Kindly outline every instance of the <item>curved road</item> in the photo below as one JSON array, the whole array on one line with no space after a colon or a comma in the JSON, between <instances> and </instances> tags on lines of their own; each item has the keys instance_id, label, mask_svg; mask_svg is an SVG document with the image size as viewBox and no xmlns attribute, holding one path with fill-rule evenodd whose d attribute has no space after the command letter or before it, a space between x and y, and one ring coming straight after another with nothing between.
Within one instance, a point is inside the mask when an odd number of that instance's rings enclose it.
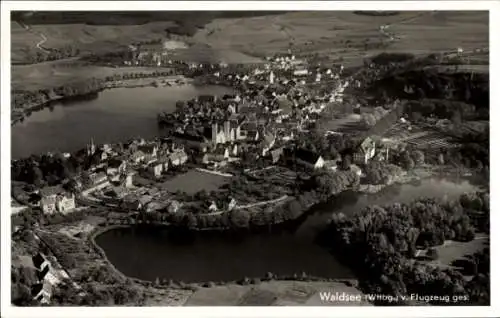
<instances>
[{"instance_id":1,"label":"curved road","mask_svg":"<svg viewBox=\"0 0 500 318\"><path fill-rule=\"evenodd\" d=\"M33 34L35 34L41 37L41 41L39 41L36 45L36 47L45 53L50 53L50 51L42 47L43 44L47 41L47 37L42 33L38 33L32 30L31 27L25 24L21 21L17 21L17 23L27 31Z\"/></svg>"}]
</instances>

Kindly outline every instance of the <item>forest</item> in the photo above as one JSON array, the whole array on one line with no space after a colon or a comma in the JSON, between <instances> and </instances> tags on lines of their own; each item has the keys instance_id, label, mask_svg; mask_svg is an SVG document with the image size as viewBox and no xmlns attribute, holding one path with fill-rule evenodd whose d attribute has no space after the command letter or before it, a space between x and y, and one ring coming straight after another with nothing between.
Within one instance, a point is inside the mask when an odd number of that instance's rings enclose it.
<instances>
[{"instance_id":1,"label":"forest","mask_svg":"<svg viewBox=\"0 0 500 318\"><path fill-rule=\"evenodd\" d=\"M408 204L396 203L382 207L378 206L371 206L352 216L347 217L341 213L333 215L330 225L318 238L319 242L328 248L343 261L352 266L361 277L363 291L367 293L382 293L392 295L408 295L414 293L421 295L467 295L472 302L466 302L461 305L484 304L489 303L489 269L485 261L489 256L488 249L469 259L469 263L474 263L473 280L468 282L460 271L450 268L443 269L415 259L417 249L427 249L429 257L436 259L440 258L432 246L442 245L445 240L470 241L474 239L476 230L486 231L488 227L485 223L489 218L489 193L464 194L459 200L449 201L440 201L433 199L421 199Z\"/></svg>"}]
</instances>

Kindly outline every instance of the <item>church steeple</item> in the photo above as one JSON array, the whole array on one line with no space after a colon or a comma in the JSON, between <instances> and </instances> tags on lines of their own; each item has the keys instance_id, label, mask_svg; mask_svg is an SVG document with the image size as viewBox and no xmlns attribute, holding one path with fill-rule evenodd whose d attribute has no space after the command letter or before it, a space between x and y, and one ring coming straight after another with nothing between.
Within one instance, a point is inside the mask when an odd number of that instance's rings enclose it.
<instances>
[{"instance_id":1,"label":"church steeple","mask_svg":"<svg viewBox=\"0 0 500 318\"><path fill-rule=\"evenodd\" d=\"M90 144L87 145L87 155L89 156L91 156L95 153L96 149L93 138L91 138Z\"/></svg>"}]
</instances>

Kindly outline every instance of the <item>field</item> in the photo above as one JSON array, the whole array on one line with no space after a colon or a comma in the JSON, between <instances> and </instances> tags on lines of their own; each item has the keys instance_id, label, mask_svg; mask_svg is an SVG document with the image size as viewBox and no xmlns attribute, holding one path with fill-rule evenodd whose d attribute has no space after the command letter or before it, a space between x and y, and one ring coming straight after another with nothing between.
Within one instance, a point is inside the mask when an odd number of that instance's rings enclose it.
<instances>
[{"instance_id":1,"label":"field","mask_svg":"<svg viewBox=\"0 0 500 318\"><path fill-rule=\"evenodd\" d=\"M236 305L245 306L267 306L271 305L278 306L320 306L331 305L329 306L349 305L349 304L337 302L323 302L319 296L319 292L330 292L334 294L344 292L352 295L361 293L358 290L339 282L311 282L289 281L273 281L271 282L264 282L254 286L242 286L234 284L230 284L226 286L218 286L210 288L204 288L197 291L191 296L185 304L185 306L232 306ZM365 305L368 303L356 303L356 305Z\"/></svg>"},{"instance_id":2,"label":"field","mask_svg":"<svg viewBox=\"0 0 500 318\"><path fill-rule=\"evenodd\" d=\"M207 24L192 37L185 37L181 39L192 46L188 48L174 50L171 56L180 58L232 62L257 62L263 57L286 51L290 47L298 55L309 55L317 53L333 58L341 57L346 65L359 64L363 57L380 53L382 48L366 48L364 43L389 43L385 50L418 53L455 50L459 46L468 49L488 47L488 12L442 12L435 14L428 12L402 12L398 15L386 16L366 16L343 11L318 12L290 12L285 14L238 18L216 19ZM83 52L101 52L115 50L137 41L160 38L165 35L164 30L173 23L168 21L148 23L139 25L114 25L54 24L32 25L30 32L17 23L12 23L12 62L21 61L29 51L38 51L36 45L42 40L41 33L48 39L43 43L44 47L61 47L72 44ZM13 84L16 88L36 89L58 85L64 82L89 77L102 77L122 70L95 67L79 66L69 69L64 64L74 64L75 60L67 59L66 63L56 62L25 66L13 66L12 71ZM381 32L378 27L388 24L390 33L395 35L396 40L387 42L387 34Z\"/></svg>"},{"instance_id":3,"label":"field","mask_svg":"<svg viewBox=\"0 0 500 318\"><path fill-rule=\"evenodd\" d=\"M472 255L473 253L480 252L481 250L489 245L489 237L479 234L477 238L469 242L458 242L452 241L445 244L436 248L438 252L439 257L438 261L440 265L445 266L449 266L453 261L458 259L463 258L467 255Z\"/></svg>"},{"instance_id":4,"label":"field","mask_svg":"<svg viewBox=\"0 0 500 318\"><path fill-rule=\"evenodd\" d=\"M300 54L318 53L334 57L342 56L346 62L359 62L363 56L379 53L380 49L364 50L364 43L383 40L388 37L379 31L380 25L390 25L388 29L390 34L394 34L396 40L391 42L387 50L394 51L408 51L413 53L448 50L454 50L459 46L468 49L488 46L488 12L441 12L437 15L430 12L402 12L398 15L388 16L365 16L347 12L335 12L296 12L275 16L235 19L214 20L193 37L197 42L206 43L214 47L232 49L257 56L263 56L285 51L292 43L292 49Z\"/></svg>"},{"instance_id":5,"label":"field","mask_svg":"<svg viewBox=\"0 0 500 318\"><path fill-rule=\"evenodd\" d=\"M54 25L47 24L30 26L31 30L26 29L18 23L11 22L11 40L12 38L11 57L12 63L20 62L26 59L26 54L37 50L36 45L42 41L41 33L48 39L43 43L43 47L50 48L61 48L67 46L71 46L77 48L84 54L90 52L95 53L111 51L124 48L133 42L140 41L144 41L161 38L165 35L165 29L173 24L172 22L157 22L140 25L108 25L104 26L98 25L74 24Z\"/></svg>"},{"instance_id":6,"label":"field","mask_svg":"<svg viewBox=\"0 0 500 318\"><path fill-rule=\"evenodd\" d=\"M488 74L489 72L489 64L484 64L476 65L472 64L473 62L472 60L470 65L466 64L460 65L440 65L438 66L426 67L426 69L431 68L441 73L472 72L482 74L480 73L484 73Z\"/></svg>"},{"instance_id":7,"label":"field","mask_svg":"<svg viewBox=\"0 0 500 318\"><path fill-rule=\"evenodd\" d=\"M35 90L57 87L62 85L94 78L102 78L116 74L135 73L152 73L155 71L167 71L168 68L127 67L116 68L110 67L92 66L78 61L74 60L56 61L48 62L31 65L13 65L12 70L11 85L12 89Z\"/></svg>"},{"instance_id":8,"label":"field","mask_svg":"<svg viewBox=\"0 0 500 318\"><path fill-rule=\"evenodd\" d=\"M158 186L165 190L172 192L180 191L185 192L191 195L202 190L206 190L208 192L216 190L221 186L225 184L231 180L227 177L206 173L199 171L195 170L191 170L185 174L179 175L161 184L158 184Z\"/></svg>"}]
</instances>

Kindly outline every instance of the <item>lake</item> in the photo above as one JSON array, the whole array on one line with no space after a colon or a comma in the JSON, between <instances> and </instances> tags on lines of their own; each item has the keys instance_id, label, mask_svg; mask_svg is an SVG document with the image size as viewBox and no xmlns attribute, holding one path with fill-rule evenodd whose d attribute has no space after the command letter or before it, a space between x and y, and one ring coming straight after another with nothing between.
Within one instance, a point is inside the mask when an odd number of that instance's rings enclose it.
<instances>
[{"instance_id":1,"label":"lake","mask_svg":"<svg viewBox=\"0 0 500 318\"><path fill-rule=\"evenodd\" d=\"M51 151L71 152L82 148L93 138L96 143L107 143L122 142L135 137L151 138L162 134L156 122L157 114L161 111L174 111L177 100L188 100L202 94L222 95L234 92L232 88L219 86L204 86L182 85L183 86L161 87L118 88L101 91L96 99L82 100L56 104L33 113L22 122L18 123L11 128L12 140L12 158L19 158L26 157L32 154L39 154Z\"/></svg>"},{"instance_id":2,"label":"lake","mask_svg":"<svg viewBox=\"0 0 500 318\"><path fill-rule=\"evenodd\" d=\"M236 236L195 234L191 241L180 244L169 237L167 229L163 231L127 228L111 230L102 234L96 238L96 243L103 248L111 262L126 275L146 280L153 280L157 277L187 282L228 281L236 280L246 277L263 277L268 271L281 275L292 275L303 271L310 275L340 279L354 278L352 272L340 263L329 253L314 243L315 236L327 223L333 212L354 213L369 205L375 204L382 205L394 202L409 202L421 196L444 197L454 198L465 192L477 191L477 187L465 180L456 181L447 179L430 179L416 183L392 186L377 194L363 195L347 193L309 214L295 231L280 231L274 234L248 234Z\"/></svg>"}]
</instances>

